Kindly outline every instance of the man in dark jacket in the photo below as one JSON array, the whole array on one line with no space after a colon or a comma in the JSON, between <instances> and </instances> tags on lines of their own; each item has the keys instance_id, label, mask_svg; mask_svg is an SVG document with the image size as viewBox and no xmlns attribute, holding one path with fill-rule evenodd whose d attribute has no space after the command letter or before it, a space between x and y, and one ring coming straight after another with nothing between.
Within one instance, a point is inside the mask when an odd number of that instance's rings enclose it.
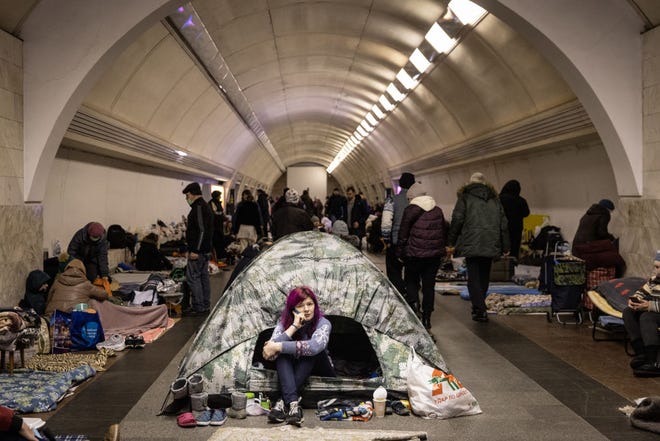
<instances>
[{"instance_id":1,"label":"man in dark jacket","mask_svg":"<svg viewBox=\"0 0 660 441\"><path fill-rule=\"evenodd\" d=\"M613 235L608 232L608 225L611 218L611 213L615 208L613 202L607 199L603 199L596 204L592 204L585 214L580 220L572 245L574 246L597 240L607 239L611 241L615 239Z\"/></svg>"},{"instance_id":2,"label":"man in dark jacket","mask_svg":"<svg viewBox=\"0 0 660 441\"><path fill-rule=\"evenodd\" d=\"M504 209L505 214L507 218L511 250L511 255L517 259L519 256L523 227L523 219L531 214L526 200L520 196L521 188L520 183L516 180L509 180L503 187L499 195L500 201Z\"/></svg>"},{"instance_id":3,"label":"man in dark jacket","mask_svg":"<svg viewBox=\"0 0 660 441\"><path fill-rule=\"evenodd\" d=\"M109 280L108 251L108 246L103 225L97 222L90 222L75 233L70 242L67 249L70 258L81 260L85 266L87 278L93 282L98 276Z\"/></svg>"},{"instance_id":4,"label":"man in dark jacket","mask_svg":"<svg viewBox=\"0 0 660 441\"><path fill-rule=\"evenodd\" d=\"M406 300L416 312L419 308L419 289L421 280L422 294L422 322L426 329L431 329L430 317L434 308L435 278L445 251L445 236L446 238L444 215L431 196L423 195L413 199L408 206L404 209L398 233L398 239L396 247L397 257L403 259L405 263Z\"/></svg>"},{"instance_id":5,"label":"man in dark jacket","mask_svg":"<svg viewBox=\"0 0 660 441\"><path fill-rule=\"evenodd\" d=\"M346 191L346 222L349 228L349 233L358 237L359 241L358 249L362 250L362 239L366 233L366 220L368 216L365 203L356 193L355 189L351 186L349 186Z\"/></svg>"},{"instance_id":6,"label":"man in dark jacket","mask_svg":"<svg viewBox=\"0 0 660 441\"><path fill-rule=\"evenodd\" d=\"M208 264L212 248L213 228L213 215L209 206L202 197L201 187L198 183L194 182L186 186L182 192L191 208L187 218L186 240L187 246L187 255L186 278L191 294L191 308L184 310L184 314L193 316L207 314L210 310L210 285L208 269Z\"/></svg>"},{"instance_id":7,"label":"man in dark jacket","mask_svg":"<svg viewBox=\"0 0 660 441\"><path fill-rule=\"evenodd\" d=\"M315 228L308 213L299 206L300 200L298 193L295 189L289 189L284 196L286 201L278 210L273 213L272 221L273 225L273 240L276 240L284 236L295 232L304 231L310 231Z\"/></svg>"},{"instance_id":8,"label":"man in dark jacket","mask_svg":"<svg viewBox=\"0 0 660 441\"><path fill-rule=\"evenodd\" d=\"M331 196L329 197L326 209L326 215L329 217L333 224L337 220L341 220L346 221L346 198L341 195L338 188L334 188Z\"/></svg>"},{"instance_id":9,"label":"man in dark jacket","mask_svg":"<svg viewBox=\"0 0 660 441\"><path fill-rule=\"evenodd\" d=\"M507 220L502 206L493 187L485 179L482 173L477 172L472 175L469 183L461 188L458 193L458 199L453 211L448 241L448 254L465 257L468 279L468 289L472 306L472 320L483 322L488 321L485 299L488 289L491 266L493 259L509 252L510 246Z\"/></svg>"},{"instance_id":10,"label":"man in dark jacket","mask_svg":"<svg viewBox=\"0 0 660 441\"><path fill-rule=\"evenodd\" d=\"M222 192L216 190L212 192L212 198L209 202L209 206L211 209L213 216L213 239L212 239L215 256L216 261L226 257L224 233L224 224L226 219L220 197Z\"/></svg>"},{"instance_id":11,"label":"man in dark jacket","mask_svg":"<svg viewBox=\"0 0 660 441\"><path fill-rule=\"evenodd\" d=\"M268 237L268 231L270 230L271 218L269 197L265 191L261 189L257 189L257 203L260 212L262 224L262 237Z\"/></svg>"}]
</instances>

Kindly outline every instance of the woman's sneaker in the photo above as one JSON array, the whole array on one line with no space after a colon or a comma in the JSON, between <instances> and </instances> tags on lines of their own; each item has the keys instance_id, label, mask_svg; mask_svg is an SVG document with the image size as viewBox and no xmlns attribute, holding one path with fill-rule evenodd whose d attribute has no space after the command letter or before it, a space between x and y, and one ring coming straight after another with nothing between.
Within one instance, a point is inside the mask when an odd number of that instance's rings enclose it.
<instances>
[{"instance_id":1,"label":"woman's sneaker","mask_svg":"<svg viewBox=\"0 0 660 441\"><path fill-rule=\"evenodd\" d=\"M104 341L96 344L97 349L100 350L103 348L110 349L117 352L124 350L126 346L124 340L122 336L118 334L113 334L108 338Z\"/></svg>"},{"instance_id":2,"label":"woman's sneaker","mask_svg":"<svg viewBox=\"0 0 660 441\"><path fill-rule=\"evenodd\" d=\"M304 419L303 415L303 411L301 407L299 407L299 401L294 401L290 403L289 411L286 420L287 424L291 424L294 425L299 426L303 423Z\"/></svg>"},{"instance_id":3,"label":"woman's sneaker","mask_svg":"<svg viewBox=\"0 0 660 441\"><path fill-rule=\"evenodd\" d=\"M283 400L281 399L276 402L276 404L270 410L268 416L268 421L271 423L281 423L285 421L287 417L285 410L285 406Z\"/></svg>"}]
</instances>

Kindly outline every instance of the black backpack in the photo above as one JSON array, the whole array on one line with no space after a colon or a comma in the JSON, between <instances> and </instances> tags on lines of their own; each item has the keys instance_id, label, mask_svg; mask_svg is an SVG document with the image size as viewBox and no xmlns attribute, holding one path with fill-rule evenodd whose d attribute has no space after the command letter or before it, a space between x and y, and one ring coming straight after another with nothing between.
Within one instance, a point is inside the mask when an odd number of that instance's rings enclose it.
<instances>
[{"instance_id":1,"label":"black backpack","mask_svg":"<svg viewBox=\"0 0 660 441\"><path fill-rule=\"evenodd\" d=\"M127 247L127 236L125 230L120 225L114 224L108 227L107 234L107 240L109 244L109 248L114 249L121 249Z\"/></svg>"}]
</instances>

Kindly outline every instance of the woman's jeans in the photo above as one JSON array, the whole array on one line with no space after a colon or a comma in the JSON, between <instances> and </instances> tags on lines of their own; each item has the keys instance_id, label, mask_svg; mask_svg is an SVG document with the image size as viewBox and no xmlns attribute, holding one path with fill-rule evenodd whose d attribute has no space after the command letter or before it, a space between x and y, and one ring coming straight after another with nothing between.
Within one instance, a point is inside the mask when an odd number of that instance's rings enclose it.
<instances>
[{"instance_id":1,"label":"woman's jeans","mask_svg":"<svg viewBox=\"0 0 660 441\"><path fill-rule=\"evenodd\" d=\"M287 406L293 401L298 401L304 384L312 373L319 376L332 377L336 376L333 366L326 351L324 351L314 356L302 356L298 358L288 354L280 354L276 360L276 364L282 397Z\"/></svg>"}]
</instances>

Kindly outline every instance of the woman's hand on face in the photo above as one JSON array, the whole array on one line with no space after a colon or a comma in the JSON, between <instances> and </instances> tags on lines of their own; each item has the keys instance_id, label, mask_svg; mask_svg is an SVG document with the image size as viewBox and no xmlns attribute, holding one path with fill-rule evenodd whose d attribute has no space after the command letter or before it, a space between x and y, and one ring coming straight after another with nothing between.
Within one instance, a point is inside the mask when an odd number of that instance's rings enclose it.
<instances>
[{"instance_id":1,"label":"woman's hand on face","mask_svg":"<svg viewBox=\"0 0 660 441\"><path fill-rule=\"evenodd\" d=\"M302 327L304 323L304 318L302 313L298 313L294 312L293 315L294 316L293 325L298 329Z\"/></svg>"}]
</instances>

